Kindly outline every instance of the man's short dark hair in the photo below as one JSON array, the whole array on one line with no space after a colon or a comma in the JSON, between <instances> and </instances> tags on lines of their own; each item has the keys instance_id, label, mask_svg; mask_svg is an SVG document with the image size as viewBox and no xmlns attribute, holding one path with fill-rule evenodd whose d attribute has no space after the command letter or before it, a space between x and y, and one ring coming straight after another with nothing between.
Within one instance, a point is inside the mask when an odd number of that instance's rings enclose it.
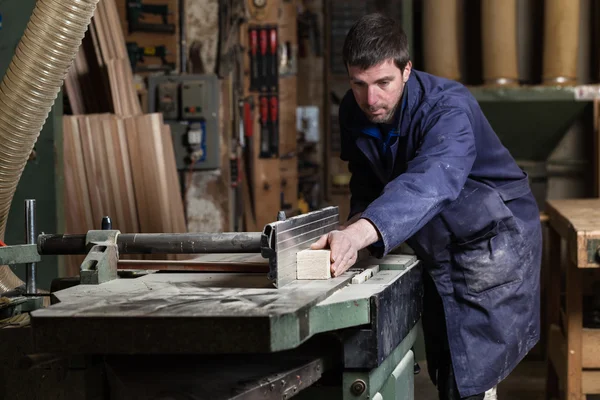
<instances>
[{"instance_id":1,"label":"man's short dark hair","mask_svg":"<svg viewBox=\"0 0 600 400\"><path fill-rule=\"evenodd\" d=\"M351 28L346 37L343 48L343 59L346 67L354 66L365 70L381 63L389 59L393 59L397 67L402 71L406 66L409 60L409 56L408 41L405 33L398 22L391 18L379 13L373 13L361 17Z\"/></svg>"}]
</instances>

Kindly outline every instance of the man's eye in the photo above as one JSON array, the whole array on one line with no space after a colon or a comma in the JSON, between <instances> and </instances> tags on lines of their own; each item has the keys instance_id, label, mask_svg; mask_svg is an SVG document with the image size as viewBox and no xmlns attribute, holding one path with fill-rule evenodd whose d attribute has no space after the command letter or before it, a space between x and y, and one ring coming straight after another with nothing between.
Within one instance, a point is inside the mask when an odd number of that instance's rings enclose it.
<instances>
[{"instance_id":1,"label":"man's eye","mask_svg":"<svg viewBox=\"0 0 600 400\"><path fill-rule=\"evenodd\" d=\"M390 82L388 81L382 81L381 83L380 81L380 86L384 87L389 85Z\"/></svg>"}]
</instances>

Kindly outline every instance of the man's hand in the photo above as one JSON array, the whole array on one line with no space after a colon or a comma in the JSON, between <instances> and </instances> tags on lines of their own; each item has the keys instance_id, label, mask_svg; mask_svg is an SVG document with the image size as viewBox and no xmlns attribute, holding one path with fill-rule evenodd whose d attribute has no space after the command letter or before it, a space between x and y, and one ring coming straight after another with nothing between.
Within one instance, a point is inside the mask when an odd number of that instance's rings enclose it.
<instances>
[{"instance_id":1,"label":"man's hand","mask_svg":"<svg viewBox=\"0 0 600 400\"><path fill-rule=\"evenodd\" d=\"M311 249L315 250L329 247L331 250L331 272L332 276L337 276L344 272L356 262L358 251L357 244L353 242L352 238L347 232L336 230L330 232L327 234L320 237L319 240L311 245Z\"/></svg>"},{"instance_id":2,"label":"man's hand","mask_svg":"<svg viewBox=\"0 0 600 400\"><path fill-rule=\"evenodd\" d=\"M359 219L358 221L348 226L342 230L336 230L320 237L319 240L311 245L311 249L315 250L329 248L331 251L331 273L333 277L338 276L350 268L357 261L358 251L377 241L379 237L379 233L372 223L365 219Z\"/></svg>"}]
</instances>

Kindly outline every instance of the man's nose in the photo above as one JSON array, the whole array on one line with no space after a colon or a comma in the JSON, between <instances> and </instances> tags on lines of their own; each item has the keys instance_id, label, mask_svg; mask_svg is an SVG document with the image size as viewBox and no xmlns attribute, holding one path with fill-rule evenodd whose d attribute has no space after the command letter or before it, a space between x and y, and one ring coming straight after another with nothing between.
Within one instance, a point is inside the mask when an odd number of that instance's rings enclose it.
<instances>
[{"instance_id":1,"label":"man's nose","mask_svg":"<svg viewBox=\"0 0 600 400\"><path fill-rule=\"evenodd\" d=\"M378 100L376 90L378 89L374 86L369 86L367 90L367 102L369 106L372 106L376 104Z\"/></svg>"}]
</instances>

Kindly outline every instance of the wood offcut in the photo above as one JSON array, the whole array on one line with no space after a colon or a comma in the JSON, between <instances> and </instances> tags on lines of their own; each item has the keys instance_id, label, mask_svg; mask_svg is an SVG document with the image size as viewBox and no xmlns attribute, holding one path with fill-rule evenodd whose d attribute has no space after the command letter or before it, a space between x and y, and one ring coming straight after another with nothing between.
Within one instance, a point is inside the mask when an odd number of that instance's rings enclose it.
<instances>
[{"instance_id":1,"label":"wood offcut","mask_svg":"<svg viewBox=\"0 0 600 400\"><path fill-rule=\"evenodd\" d=\"M318 279L331 279L331 269L330 271L331 263L331 250L315 250L308 249L297 252L297 280Z\"/></svg>"}]
</instances>

